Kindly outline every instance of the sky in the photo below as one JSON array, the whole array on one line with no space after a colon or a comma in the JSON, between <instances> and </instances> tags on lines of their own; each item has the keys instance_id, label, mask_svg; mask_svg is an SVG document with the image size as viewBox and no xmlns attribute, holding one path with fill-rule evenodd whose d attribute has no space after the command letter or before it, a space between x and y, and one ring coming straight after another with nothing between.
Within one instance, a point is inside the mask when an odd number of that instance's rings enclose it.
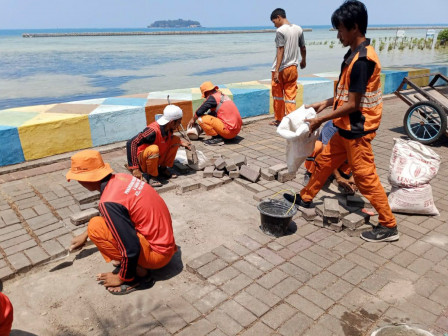
<instances>
[{"instance_id":1,"label":"sky","mask_svg":"<svg viewBox=\"0 0 448 336\"><path fill-rule=\"evenodd\" d=\"M343 2L339 0L276 0L229 0L219 1L189 0L0 0L0 29L37 29L60 28L143 28L157 20L182 19L187 19L199 21L203 27L270 26L270 13L277 7L285 8L289 21L305 27L312 25L330 25L330 19L332 12ZM365 0L369 15L369 24L448 24L448 0Z\"/></svg>"}]
</instances>

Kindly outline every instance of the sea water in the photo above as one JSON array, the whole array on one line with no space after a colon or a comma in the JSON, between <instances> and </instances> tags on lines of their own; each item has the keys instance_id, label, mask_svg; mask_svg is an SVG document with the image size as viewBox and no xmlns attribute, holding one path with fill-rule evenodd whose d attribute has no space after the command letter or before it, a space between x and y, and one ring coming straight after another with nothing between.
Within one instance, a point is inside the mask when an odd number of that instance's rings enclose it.
<instances>
[{"instance_id":1,"label":"sea water","mask_svg":"<svg viewBox=\"0 0 448 336\"><path fill-rule=\"evenodd\" d=\"M160 29L117 29L78 30L0 30L0 109L31 105L47 104L103 97L110 97L156 91L198 87L204 81L209 80L218 85L222 84L265 79L272 77L270 71L275 54L274 33L252 33L209 35L165 35L23 38L21 33L107 31L156 31ZM342 58L347 50L337 40L335 31L331 31L329 26L312 27L312 32L305 32L307 47L307 67L299 71L299 75L327 72L338 72ZM386 50L378 51L378 40L376 48L383 66L408 66L448 61L448 48L440 49ZM370 30L366 36L372 38L390 38L389 42L395 40L396 30ZM274 28L270 27L259 27L199 28L195 30L241 30ZM406 30L406 37L425 38L425 29Z\"/></svg>"}]
</instances>

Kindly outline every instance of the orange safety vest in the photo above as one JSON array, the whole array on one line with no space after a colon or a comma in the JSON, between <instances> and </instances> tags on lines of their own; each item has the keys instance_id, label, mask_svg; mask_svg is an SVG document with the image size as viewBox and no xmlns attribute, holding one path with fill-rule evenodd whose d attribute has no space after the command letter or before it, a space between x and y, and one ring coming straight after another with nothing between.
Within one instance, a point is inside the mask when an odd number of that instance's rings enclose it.
<instances>
[{"instance_id":1,"label":"orange safety vest","mask_svg":"<svg viewBox=\"0 0 448 336\"><path fill-rule=\"evenodd\" d=\"M369 40L365 41L354 51L354 55L350 56L349 61L349 65L344 67L342 71L337 85L335 90L334 103L334 110L346 103L348 100L350 81L350 75L354 65L359 57L365 57L376 64L374 71L367 84L366 92L362 96L359 110L345 116L337 118L333 120L334 125L340 129L360 134L372 132L379 128L382 114L382 95L380 75L381 71L381 65L378 57L373 47L369 45Z\"/></svg>"},{"instance_id":2,"label":"orange safety vest","mask_svg":"<svg viewBox=\"0 0 448 336\"><path fill-rule=\"evenodd\" d=\"M242 120L238 109L232 100L227 96L218 91L212 94L212 95L216 102L218 106L214 109L210 109L217 114L217 118L221 120L225 124L227 129L233 133L238 134L241 128L242 124Z\"/></svg>"},{"instance_id":3,"label":"orange safety vest","mask_svg":"<svg viewBox=\"0 0 448 336\"><path fill-rule=\"evenodd\" d=\"M166 152L168 145L169 140L172 135L168 135L166 139L162 136L160 126L157 122L153 122L147 126L152 129L153 129L156 134L156 138L153 144L153 145L157 145L159 148L159 153L161 154ZM137 155L138 155L142 152L149 146L151 145L148 144L143 144L137 147Z\"/></svg>"},{"instance_id":4,"label":"orange safety vest","mask_svg":"<svg viewBox=\"0 0 448 336\"><path fill-rule=\"evenodd\" d=\"M111 177L101 195L100 202L100 211L103 209L102 204L110 202L120 204L128 210L126 214L120 214L117 216L124 216L128 215L135 228L135 230L144 236L153 250L162 255L170 255L176 248L173 232L171 216L166 204L156 191L146 183L135 177L129 174L117 173ZM115 218L110 214L102 212L103 217Z\"/></svg>"}]
</instances>

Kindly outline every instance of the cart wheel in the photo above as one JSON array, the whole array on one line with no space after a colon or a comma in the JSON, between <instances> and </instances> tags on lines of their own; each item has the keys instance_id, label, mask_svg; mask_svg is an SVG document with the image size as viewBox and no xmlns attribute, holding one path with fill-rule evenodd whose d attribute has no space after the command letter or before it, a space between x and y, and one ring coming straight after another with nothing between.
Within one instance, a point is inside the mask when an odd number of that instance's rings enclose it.
<instances>
[{"instance_id":1,"label":"cart wheel","mask_svg":"<svg viewBox=\"0 0 448 336\"><path fill-rule=\"evenodd\" d=\"M447 118L446 114L442 108L433 102L428 101L424 102L420 102L416 103L409 108L406 113L403 120L405 131L408 137L423 144L430 144L435 142L447 131Z\"/></svg>"}]
</instances>

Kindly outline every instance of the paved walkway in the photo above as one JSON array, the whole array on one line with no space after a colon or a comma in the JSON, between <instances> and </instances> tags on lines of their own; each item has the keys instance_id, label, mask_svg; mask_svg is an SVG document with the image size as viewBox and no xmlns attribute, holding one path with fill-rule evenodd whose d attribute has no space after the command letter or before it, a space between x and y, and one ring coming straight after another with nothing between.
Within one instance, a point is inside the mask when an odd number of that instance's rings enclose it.
<instances>
[{"instance_id":1,"label":"paved walkway","mask_svg":"<svg viewBox=\"0 0 448 336\"><path fill-rule=\"evenodd\" d=\"M183 335L365 335L379 326L395 322L405 322L417 324L439 336L448 331L448 181L447 160L448 149L446 143L433 148L442 158L441 170L432 183L434 199L441 215L436 217L397 215L401 240L391 243L367 243L357 237L349 237L344 231L337 233L312 225L299 216L294 217L298 228L294 234L279 238L271 238L254 229L188 262L185 268L202 280L203 285L191 289L175 300L150 312L155 322L142 325L129 326L132 334ZM63 254L73 236L83 229L70 224L69 216L81 210L76 200L89 196L79 184L65 182L64 175L70 163L66 160L44 166L0 174L0 278L5 280ZM239 143L231 144L216 148L198 145L207 155L240 153L246 155L249 161L263 168L284 161L284 141L276 135L275 129L263 120L245 126ZM386 189L390 189L387 179L389 160L394 137L402 137L402 120L406 106L397 99L386 100L382 125L373 143L378 172ZM257 199L284 189L300 190L303 177L300 173L295 180L284 183L262 180L256 184L243 183ZM124 172L125 150L120 148L103 155L116 171ZM200 179L199 173L182 177L172 185Z\"/></svg>"}]
</instances>

